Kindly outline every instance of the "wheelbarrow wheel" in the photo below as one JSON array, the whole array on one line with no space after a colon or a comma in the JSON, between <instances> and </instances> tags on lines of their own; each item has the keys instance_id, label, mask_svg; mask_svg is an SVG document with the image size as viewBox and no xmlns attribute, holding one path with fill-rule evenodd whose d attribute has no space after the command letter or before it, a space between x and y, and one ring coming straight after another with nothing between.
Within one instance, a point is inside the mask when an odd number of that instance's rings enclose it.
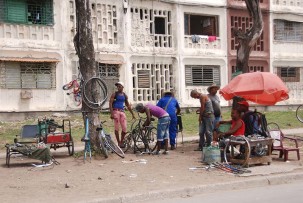
<instances>
[{"instance_id":1,"label":"wheelbarrow wheel","mask_svg":"<svg viewBox=\"0 0 303 203\"><path fill-rule=\"evenodd\" d=\"M67 144L68 152L71 157L74 153L74 144L73 139L74 138L70 137L70 140Z\"/></svg>"}]
</instances>

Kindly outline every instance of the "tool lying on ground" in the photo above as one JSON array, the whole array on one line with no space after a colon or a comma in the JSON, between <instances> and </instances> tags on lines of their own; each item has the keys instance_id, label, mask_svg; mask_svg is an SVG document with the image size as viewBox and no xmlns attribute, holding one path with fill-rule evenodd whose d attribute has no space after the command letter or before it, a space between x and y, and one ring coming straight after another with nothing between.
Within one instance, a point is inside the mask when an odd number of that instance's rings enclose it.
<instances>
[{"instance_id":1,"label":"tool lying on ground","mask_svg":"<svg viewBox=\"0 0 303 203\"><path fill-rule=\"evenodd\" d=\"M212 163L211 166L213 165L214 167L224 171L227 172L236 174L251 173L251 171L238 166L239 167L236 167L232 166L227 163L223 163L215 162L216 163Z\"/></svg>"}]
</instances>

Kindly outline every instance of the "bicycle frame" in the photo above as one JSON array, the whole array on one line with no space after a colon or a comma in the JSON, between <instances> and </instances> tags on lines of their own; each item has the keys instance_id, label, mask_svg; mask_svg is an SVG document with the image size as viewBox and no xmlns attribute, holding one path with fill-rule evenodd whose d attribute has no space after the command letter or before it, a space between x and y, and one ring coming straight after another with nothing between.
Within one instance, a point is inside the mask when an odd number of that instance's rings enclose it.
<instances>
[{"instance_id":1,"label":"bicycle frame","mask_svg":"<svg viewBox=\"0 0 303 203\"><path fill-rule=\"evenodd\" d=\"M85 154L89 153L90 161L91 163L91 147L89 133L89 120L86 114L85 123L85 132L84 139L83 141L85 142L84 157L84 163L86 159L86 157L87 155Z\"/></svg>"},{"instance_id":2,"label":"bicycle frame","mask_svg":"<svg viewBox=\"0 0 303 203\"><path fill-rule=\"evenodd\" d=\"M73 80L67 84L63 86L63 90L68 90L72 89L72 91L67 93L67 95L73 94L74 98L74 102L75 101L77 106L80 106L82 103L82 95L81 91L82 87L81 87L82 82L81 81L79 85L78 79L74 79L76 80Z\"/></svg>"}]
</instances>

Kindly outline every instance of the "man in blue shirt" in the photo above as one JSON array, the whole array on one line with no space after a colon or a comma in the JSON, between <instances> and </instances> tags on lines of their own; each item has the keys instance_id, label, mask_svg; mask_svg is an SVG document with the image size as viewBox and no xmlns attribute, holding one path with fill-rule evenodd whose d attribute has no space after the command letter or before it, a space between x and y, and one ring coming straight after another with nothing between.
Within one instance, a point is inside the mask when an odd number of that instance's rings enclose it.
<instances>
[{"instance_id":1,"label":"man in blue shirt","mask_svg":"<svg viewBox=\"0 0 303 203\"><path fill-rule=\"evenodd\" d=\"M175 148L176 143L177 125L177 114L181 114L180 113L181 110L178 102L174 96L174 95L170 90L163 92L163 97L158 101L157 106L158 106L164 109L169 115L171 119L169 127L169 136L171 148L171 150L174 150Z\"/></svg>"}]
</instances>

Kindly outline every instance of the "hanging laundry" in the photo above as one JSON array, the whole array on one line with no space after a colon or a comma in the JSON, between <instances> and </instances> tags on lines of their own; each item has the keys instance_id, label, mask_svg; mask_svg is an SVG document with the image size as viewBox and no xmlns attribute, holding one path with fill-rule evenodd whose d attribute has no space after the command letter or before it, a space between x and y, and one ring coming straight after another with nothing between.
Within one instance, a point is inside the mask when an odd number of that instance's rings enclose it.
<instances>
[{"instance_id":1,"label":"hanging laundry","mask_svg":"<svg viewBox=\"0 0 303 203\"><path fill-rule=\"evenodd\" d=\"M200 39L201 38L197 35L193 35L191 36L192 40L192 43L198 43Z\"/></svg>"},{"instance_id":2,"label":"hanging laundry","mask_svg":"<svg viewBox=\"0 0 303 203\"><path fill-rule=\"evenodd\" d=\"M217 38L216 36L208 36L208 41L211 42L215 41Z\"/></svg>"}]
</instances>

